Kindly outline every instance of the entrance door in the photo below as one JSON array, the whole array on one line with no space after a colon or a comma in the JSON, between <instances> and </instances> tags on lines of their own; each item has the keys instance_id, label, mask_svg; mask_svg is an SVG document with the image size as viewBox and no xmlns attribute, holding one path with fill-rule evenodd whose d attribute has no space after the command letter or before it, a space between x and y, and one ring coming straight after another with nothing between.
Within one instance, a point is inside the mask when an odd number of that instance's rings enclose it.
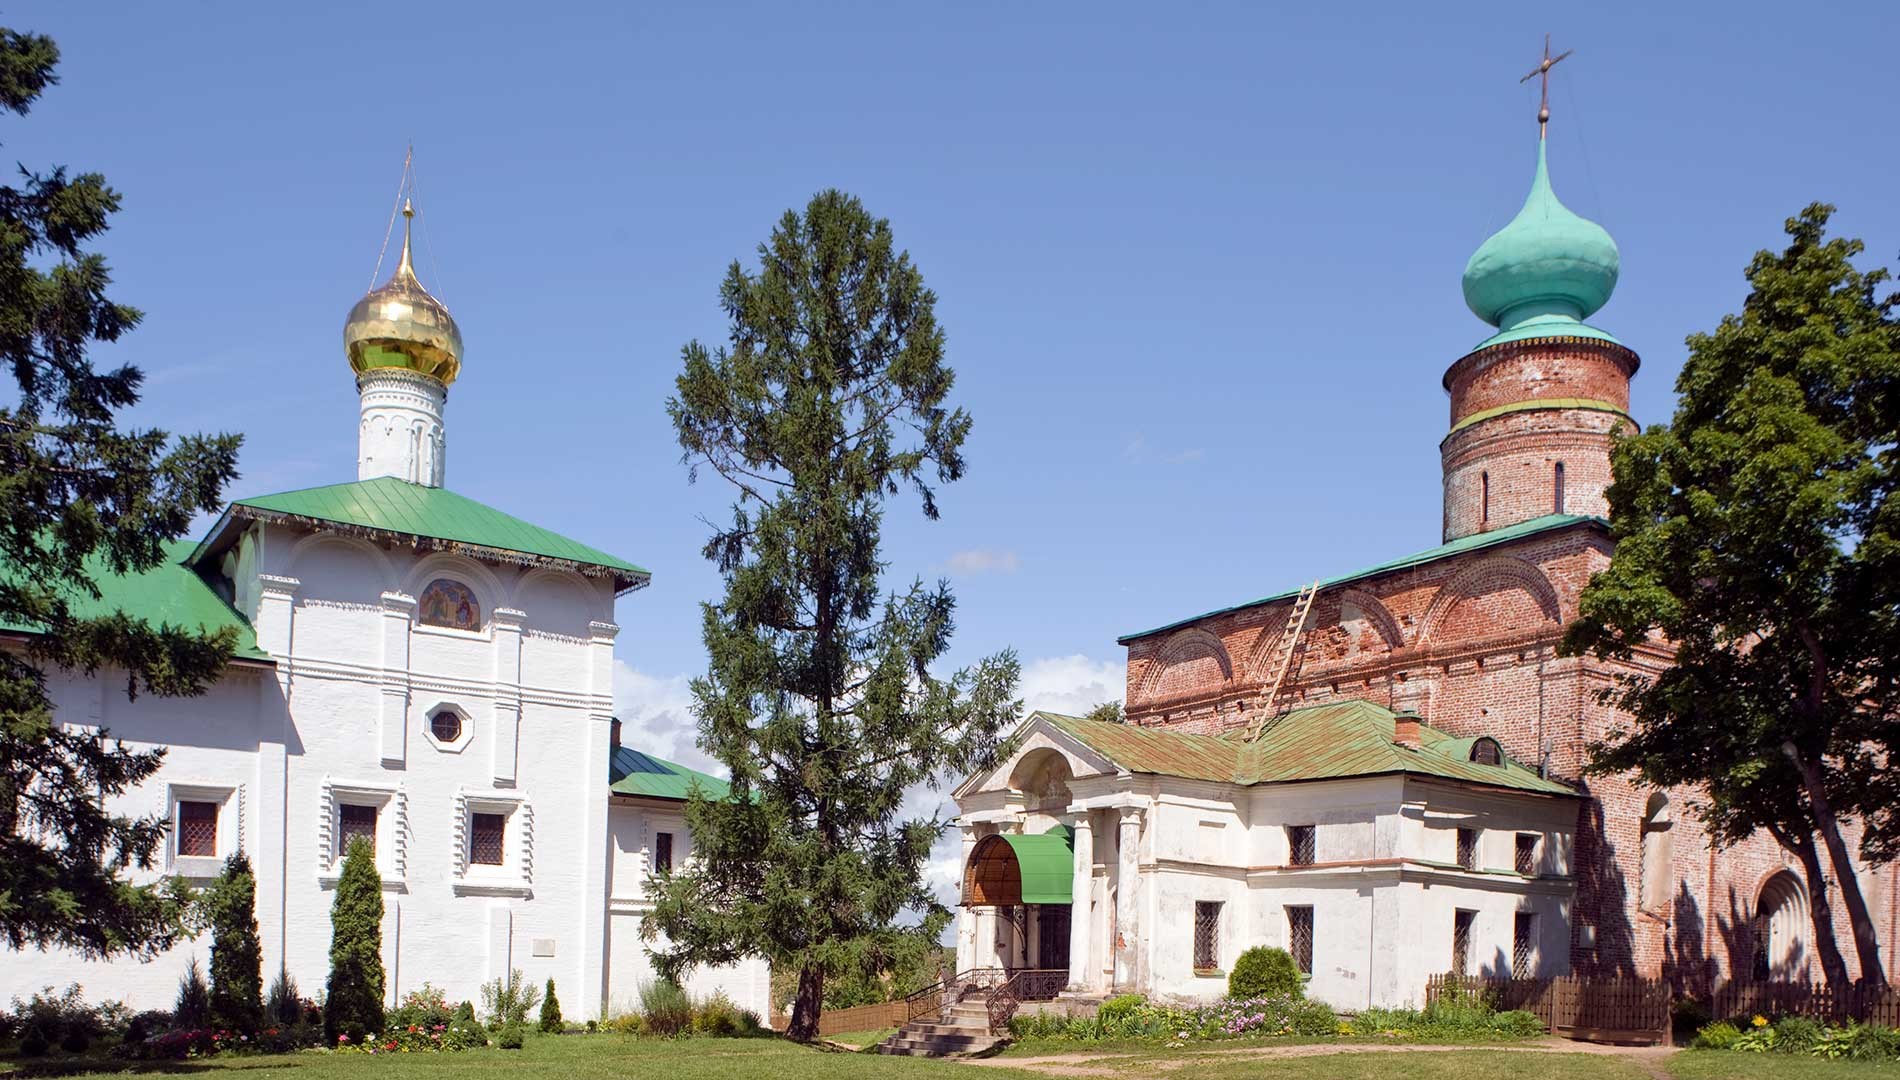
<instances>
[{"instance_id":1,"label":"entrance door","mask_svg":"<svg viewBox=\"0 0 1900 1080\"><path fill-rule=\"evenodd\" d=\"M1037 907L1038 927L1038 944L1036 966L1042 969L1068 970L1070 961L1071 906L1066 904L1044 904Z\"/></svg>"}]
</instances>

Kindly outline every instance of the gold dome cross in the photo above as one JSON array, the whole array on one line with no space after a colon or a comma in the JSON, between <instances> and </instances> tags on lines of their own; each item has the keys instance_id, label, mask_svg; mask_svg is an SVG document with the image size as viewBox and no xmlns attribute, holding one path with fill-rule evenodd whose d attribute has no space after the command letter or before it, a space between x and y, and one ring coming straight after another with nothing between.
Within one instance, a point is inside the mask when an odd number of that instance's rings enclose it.
<instances>
[{"instance_id":1,"label":"gold dome cross","mask_svg":"<svg viewBox=\"0 0 1900 1080\"><path fill-rule=\"evenodd\" d=\"M1574 53L1574 49L1568 50L1553 58L1550 54L1550 35L1546 33L1542 58L1540 64L1520 80L1520 85L1535 77L1540 78L1540 107L1538 115L1540 130L1540 140L1544 138L1549 117L1548 98L1548 75L1553 66Z\"/></svg>"}]
</instances>

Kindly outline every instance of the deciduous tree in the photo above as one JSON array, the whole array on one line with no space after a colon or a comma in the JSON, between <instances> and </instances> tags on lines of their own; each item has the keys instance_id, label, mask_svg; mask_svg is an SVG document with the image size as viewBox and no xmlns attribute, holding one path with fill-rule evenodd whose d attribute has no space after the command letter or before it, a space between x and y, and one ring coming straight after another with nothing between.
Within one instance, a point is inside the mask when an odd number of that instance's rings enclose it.
<instances>
[{"instance_id":1,"label":"deciduous tree","mask_svg":"<svg viewBox=\"0 0 1900 1080\"><path fill-rule=\"evenodd\" d=\"M955 602L946 581L883 590L882 525L887 504L908 489L929 519L938 516L935 486L961 478L971 417L947 404L953 383L931 292L887 225L846 194L827 190L782 218L760 251L756 272L733 263L720 293L730 323L727 344L715 350L690 342L669 410L688 464L715 472L738 492L731 519L705 545L726 584L723 598L702 608L710 671L692 684L701 745L731 773L731 797L714 800L697 791L686 808L695 847L689 860L653 881L657 905L644 930L668 940L654 955L664 973L756 955L799 975L788 1034L801 1041L814 1037L828 975L887 970L918 941L936 941L949 916L922 881L922 864L945 822L907 808L906 794L992 762L1000 729L1016 717L1017 660L1006 651L946 677L934 670L951 643Z\"/></svg>"},{"instance_id":2,"label":"deciduous tree","mask_svg":"<svg viewBox=\"0 0 1900 1080\"><path fill-rule=\"evenodd\" d=\"M1740 313L1725 317L1713 332L1691 335L1673 421L1623 441L1615 448L1610 525L1617 544L1612 565L1586 588L1566 648L1625 658L1647 640L1674 646L1674 664L1652 678L1629 680L1610 694L1633 722L1594 750L1594 770L1635 772L1652 785L1704 785L1716 838L1733 841L1760 829L1772 834L1805 866L1817 941L1830 983L1846 980L1846 966L1833 942L1833 898L1845 908L1863 976L1880 978L1875 932L1841 827L1842 816L1857 815L1866 825L1863 854L1877 861L1893 857L1900 829L1891 764L1900 742L1900 506L1893 497L1900 474L1900 328L1884 269L1857 270L1860 241L1825 236L1832 207L1815 203L1787 222L1787 249L1757 253L1746 271L1751 288Z\"/></svg>"}]
</instances>

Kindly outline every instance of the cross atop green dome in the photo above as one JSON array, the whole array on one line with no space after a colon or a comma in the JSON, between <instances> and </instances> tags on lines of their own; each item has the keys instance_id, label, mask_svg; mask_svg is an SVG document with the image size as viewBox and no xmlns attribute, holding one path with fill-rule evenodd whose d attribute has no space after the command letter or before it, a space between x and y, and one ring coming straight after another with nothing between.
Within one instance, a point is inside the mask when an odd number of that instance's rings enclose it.
<instances>
[{"instance_id":1,"label":"cross atop green dome","mask_svg":"<svg viewBox=\"0 0 1900 1080\"><path fill-rule=\"evenodd\" d=\"M1545 140L1539 140L1536 172L1528 198L1514 219L1484 242L1469 260L1463 276L1463 293L1470 310L1502 331L1481 344L1480 348L1509 341L1548 336L1588 337L1615 342L1612 336L1582 322L1606 304L1617 282L1620 263L1616 245L1604 228L1570 211L1556 198L1548 177Z\"/></svg>"}]
</instances>

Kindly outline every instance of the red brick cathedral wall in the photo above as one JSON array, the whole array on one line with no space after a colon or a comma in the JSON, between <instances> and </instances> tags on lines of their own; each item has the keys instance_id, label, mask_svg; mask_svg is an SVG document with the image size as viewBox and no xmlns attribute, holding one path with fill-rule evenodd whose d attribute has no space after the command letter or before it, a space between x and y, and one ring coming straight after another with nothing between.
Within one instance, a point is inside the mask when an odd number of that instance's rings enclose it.
<instances>
[{"instance_id":1,"label":"red brick cathedral wall","mask_svg":"<svg viewBox=\"0 0 1900 1080\"><path fill-rule=\"evenodd\" d=\"M1664 975L1689 985L1753 970L1755 905L1771 875L1800 868L1765 836L1715 852L1694 813L1695 790L1668 790L1668 872L1643 896L1643 823L1655 793L1622 777L1583 777L1590 742L1607 737L1625 719L1597 698L1619 675L1667 664L1666 650L1651 650L1628 665L1555 655L1589 577L1608 565L1613 548L1600 522L1579 520L1514 540L1323 590L1317 597L1281 698L1281 705L1357 697L1417 713L1454 736L1493 735L1518 760L1584 789L1574 867L1577 885L1571 964L1575 970ZM1454 426L1477 415L1445 440L1447 536L1494 530L1551 513L1553 462L1565 462L1567 512L1602 515L1611 432L1624 418L1635 355L1619 345L1568 342L1505 345L1463 358L1447 372ZM1257 713L1269 663L1293 602L1284 600L1208 617L1128 642L1126 703L1129 721L1213 734L1244 727ZM1900 932L1900 866L1860 875L1881 932L1887 968ZM1472 506L1469 477L1475 471L1491 473L1489 521ZM1836 897L1837 935L1851 970L1858 970L1843 906Z\"/></svg>"}]
</instances>

